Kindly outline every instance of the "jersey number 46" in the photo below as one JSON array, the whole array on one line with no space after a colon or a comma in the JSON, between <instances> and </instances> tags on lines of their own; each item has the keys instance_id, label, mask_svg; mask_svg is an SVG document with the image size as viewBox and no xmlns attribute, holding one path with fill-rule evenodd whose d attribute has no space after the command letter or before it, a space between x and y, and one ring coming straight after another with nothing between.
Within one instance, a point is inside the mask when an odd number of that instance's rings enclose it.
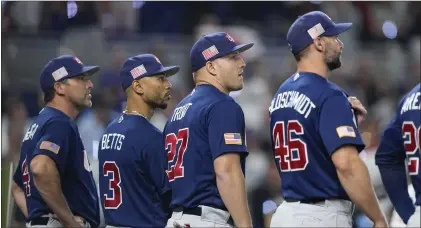
<instances>
[{"instance_id":1,"label":"jersey number 46","mask_svg":"<svg viewBox=\"0 0 421 228\"><path fill-rule=\"evenodd\" d=\"M27 160L26 157L22 164L22 166L21 168L23 177L22 181L25 186L25 192L26 196L30 196L31 194L30 177L29 171L28 168Z\"/></svg>"},{"instance_id":2,"label":"jersey number 46","mask_svg":"<svg viewBox=\"0 0 421 228\"><path fill-rule=\"evenodd\" d=\"M183 159L185 152L187 148L189 135L189 128L179 129L177 136L173 133L166 135L165 144L165 149L168 154L168 163L169 169L167 173L168 174L168 178L170 182L175 180L176 178L180 178L184 177L184 172ZM177 144L180 143L178 150L177 149ZM174 165L174 160L177 156L175 164Z\"/></svg>"},{"instance_id":3,"label":"jersey number 46","mask_svg":"<svg viewBox=\"0 0 421 228\"><path fill-rule=\"evenodd\" d=\"M293 137L293 133L297 136L304 135L304 128L297 120L291 120L286 123L283 121L279 121L275 123L273 130L273 141L274 147L275 159L279 159L279 167L281 172L299 171L303 170L307 167L308 163L307 144L298 137ZM296 156L293 154L296 153Z\"/></svg>"},{"instance_id":4,"label":"jersey number 46","mask_svg":"<svg viewBox=\"0 0 421 228\"><path fill-rule=\"evenodd\" d=\"M403 137L405 141L404 142L405 151L408 159L408 171L409 175L418 175L419 169L419 161L420 157L416 156L416 150L420 150L421 136L421 126L417 129L412 121L405 121L402 126Z\"/></svg>"}]
</instances>

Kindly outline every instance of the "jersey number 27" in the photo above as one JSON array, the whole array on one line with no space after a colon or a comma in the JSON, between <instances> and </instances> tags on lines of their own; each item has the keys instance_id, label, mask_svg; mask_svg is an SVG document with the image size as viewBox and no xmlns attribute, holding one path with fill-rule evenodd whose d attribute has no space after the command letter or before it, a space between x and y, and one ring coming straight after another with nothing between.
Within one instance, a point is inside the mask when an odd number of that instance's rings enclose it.
<instances>
[{"instance_id":1,"label":"jersey number 27","mask_svg":"<svg viewBox=\"0 0 421 228\"><path fill-rule=\"evenodd\" d=\"M408 158L408 171L409 175L418 175L419 169L419 157L415 155L417 150L420 150L421 138L421 126L417 129L412 121L405 121L402 126L403 138L405 139L404 144L406 154Z\"/></svg>"},{"instance_id":2,"label":"jersey number 27","mask_svg":"<svg viewBox=\"0 0 421 228\"><path fill-rule=\"evenodd\" d=\"M167 173L168 174L168 178L170 182L175 180L176 178L180 178L184 177L184 172L183 159L185 152L187 148L189 135L189 128L179 129L177 136L173 133L166 135L165 144L165 149L168 154L168 163L169 169ZM179 141L180 143L179 149L177 151L177 145ZM174 165L173 162L177 153L177 157Z\"/></svg>"},{"instance_id":3,"label":"jersey number 27","mask_svg":"<svg viewBox=\"0 0 421 228\"><path fill-rule=\"evenodd\" d=\"M303 170L307 167L308 163L307 144L298 137L293 137L293 133L297 136L304 135L304 129L302 125L296 120L291 120L287 122L281 121L277 121L273 129L273 138L275 158L279 160L279 165L281 172L299 171ZM296 156L292 156L295 151Z\"/></svg>"}]
</instances>

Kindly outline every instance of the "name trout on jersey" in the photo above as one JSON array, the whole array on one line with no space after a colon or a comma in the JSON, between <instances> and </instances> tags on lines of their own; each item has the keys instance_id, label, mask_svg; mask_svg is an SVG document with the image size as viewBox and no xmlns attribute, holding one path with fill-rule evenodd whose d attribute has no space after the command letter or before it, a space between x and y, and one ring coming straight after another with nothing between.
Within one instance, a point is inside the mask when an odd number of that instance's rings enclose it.
<instances>
[{"instance_id":1,"label":"name trout on jersey","mask_svg":"<svg viewBox=\"0 0 421 228\"><path fill-rule=\"evenodd\" d=\"M288 108L292 108L302 115L306 118L310 115L311 111L316 107L314 103L305 95L297 91L287 91L277 95L277 97L273 99L270 106L269 111L271 113L279 109Z\"/></svg>"},{"instance_id":2,"label":"name trout on jersey","mask_svg":"<svg viewBox=\"0 0 421 228\"><path fill-rule=\"evenodd\" d=\"M184 105L175 109L171 118L171 122L177 121L182 119L186 114L188 110L192 104L193 103L188 103Z\"/></svg>"},{"instance_id":3,"label":"name trout on jersey","mask_svg":"<svg viewBox=\"0 0 421 228\"><path fill-rule=\"evenodd\" d=\"M421 93L419 92L412 94L411 96L407 97L401 109L401 115L406 112L408 111L417 110L421 110L421 101L420 97Z\"/></svg>"},{"instance_id":4,"label":"name trout on jersey","mask_svg":"<svg viewBox=\"0 0 421 228\"><path fill-rule=\"evenodd\" d=\"M108 149L121 150L125 137L126 136L121 134L115 133L107 133L109 134L104 134L101 141L101 149L104 150Z\"/></svg>"}]
</instances>

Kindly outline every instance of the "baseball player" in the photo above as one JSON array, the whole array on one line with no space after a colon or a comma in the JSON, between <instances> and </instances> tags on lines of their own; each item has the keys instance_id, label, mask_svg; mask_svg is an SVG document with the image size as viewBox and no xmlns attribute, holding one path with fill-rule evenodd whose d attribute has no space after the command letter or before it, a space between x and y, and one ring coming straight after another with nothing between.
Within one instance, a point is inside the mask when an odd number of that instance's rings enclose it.
<instances>
[{"instance_id":1,"label":"baseball player","mask_svg":"<svg viewBox=\"0 0 421 228\"><path fill-rule=\"evenodd\" d=\"M104 213L105 223L110 227L164 227L169 217L169 205L171 198L171 193L166 173L167 159L164 147L164 138L161 131L151 124L150 120L156 107L165 109L170 98L171 85L167 78L179 72L179 66L164 67L156 56L148 53L130 58L124 63L120 73L121 85L127 96L127 108L121 116L110 123L102 137L99 146L99 177L100 195Z\"/></svg>"},{"instance_id":2,"label":"baseball player","mask_svg":"<svg viewBox=\"0 0 421 228\"><path fill-rule=\"evenodd\" d=\"M421 126L421 101L420 82L409 93L405 95L399 104L396 115L388 125L383 134L381 142L377 150L375 159L380 171L385 188L397 212L407 227L420 227L420 214L421 188L420 160ZM408 193L408 186L405 167L405 163L415 191L415 207Z\"/></svg>"},{"instance_id":3,"label":"baseball player","mask_svg":"<svg viewBox=\"0 0 421 228\"><path fill-rule=\"evenodd\" d=\"M99 70L99 66L86 66L75 56L65 55L52 59L44 68L40 77L40 84L43 92L46 105L35 119L33 123L26 133L22 143L20 159L14 177L14 184L20 187L23 192L15 191L14 196L18 205L26 215L27 227L97 227L99 223L99 207L96 187L84 147L80 138L77 126L74 120L81 110L92 106L90 90L94 87L88 77ZM26 211L23 201L26 196Z\"/></svg>"},{"instance_id":4,"label":"baseball player","mask_svg":"<svg viewBox=\"0 0 421 228\"><path fill-rule=\"evenodd\" d=\"M252 47L253 43L238 45L231 36L223 32L219 32L202 36L193 46L190 53L190 58L193 75L196 86L193 91L178 104L164 127L165 147L168 154L168 176L172 190L171 206L174 210L171 217L168 221L167 227L230 227L234 225L242 227L251 227L251 219L246 196L244 178L245 158L248 154L246 146L244 114L241 108L228 94L232 91L242 90L245 63L239 54Z\"/></svg>"},{"instance_id":5,"label":"baseball player","mask_svg":"<svg viewBox=\"0 0 421 228\"><path fill-rule=\"evenodd\" d=\"M337 36L351 27L352 23L345 23L335 24L325 13L314 11L301 16L292 24L287 34L287 40L297 62L297 71L282 84L276 93L269 108L270 116L270 130L275 160L282 182L282 194L284 201L278 208L271 219L271 227L352 227L353 202L358 205L377 226L386 226L385 219L381 211L371 184L367 168L359 157L359 152L365 147L357 128L357 122L354 114L353 107L359 112L360 123L366 111L356 98L350 97L340 88L328 80L328 72L340 67L341 63L340 57L343 49L343 44Z\"/></svg>"}]
</instances>

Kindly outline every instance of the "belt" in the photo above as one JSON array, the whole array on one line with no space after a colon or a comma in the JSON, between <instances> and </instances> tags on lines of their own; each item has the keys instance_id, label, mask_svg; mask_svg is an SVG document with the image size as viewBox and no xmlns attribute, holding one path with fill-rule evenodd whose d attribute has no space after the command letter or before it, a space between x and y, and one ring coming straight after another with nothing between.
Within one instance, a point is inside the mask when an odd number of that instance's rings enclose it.
<instances>
[{"instance_id":1,"label":"belt","mask_svg":"<svg viewBox=\"0 0 421 228\"><path fill-rule=\"evenodd\" d=\"M47 225L51 217L49 216L45 216L47 217L38 217L33 219L29 221L32 227L33 226L41 225L43 226ZM84 218L79 216L79 217L83 219L83 223L86 224L90 223L85 219Z\"/></svg>"},{"instance_id":2,"label":"belt","mask_svg":"<svg viewBox=\"0 0 421 228\"><path fill-rule=\"evenodd\" d=\"M318 203L325 202L325 200L344 200L346 199L335 198L331 198L327 199L323 198L318 198L308 199L298 200L289 198L285 198L283 199L287 202L299 202L305 204L316 204ZM349 201L348 199L347 201Z\"/></svg>"},{"instance_id":3,"label":"belt","mask_svg":"<svg viewBox=\"0 0 421 228\"><path fill-rule=\"evenodd\" d=\"M50 218L51 217L39 217L32 219L30 222L31 226L34 225L47 225Z\"/></svg>"},{"instance_id":4,"label":"belt","mask_svg":"<svg viewBox=\"0 0 421 228\"><path fill-rule=\"evenodd\" d=\"M183 214L186 214L200 216L202 215L202 208L200 207L196 207L192 208L185 208L181 210L173 210L176 212L183 212ZM234 222L232 216L230 215L227 221L227 224L234 226Z\"/></svg>"}]
</instances>

